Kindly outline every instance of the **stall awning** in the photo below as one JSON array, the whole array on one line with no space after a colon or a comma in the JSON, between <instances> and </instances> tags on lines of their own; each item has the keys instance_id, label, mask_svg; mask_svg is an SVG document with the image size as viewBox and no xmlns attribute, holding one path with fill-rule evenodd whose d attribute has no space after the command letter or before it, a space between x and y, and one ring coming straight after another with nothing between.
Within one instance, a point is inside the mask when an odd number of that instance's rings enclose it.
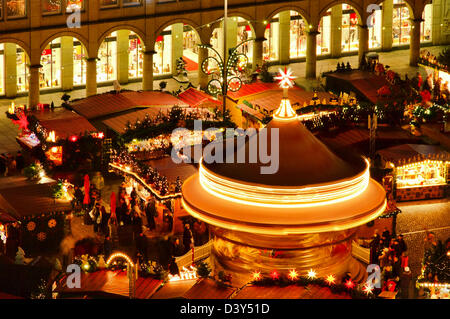
<instances>
[{"instance_id":1,"label":"stall awning","mask_svg":"<svg viewBox=\"0 0 450 319\"><path fill-rule=\"evenodd\" d=\"M258 286L250 285L245 287L236 294L232 299L351 299L350 294L337 294L332 292L329 288L312 285L305 287L294 285L290 285L285 287L273 286Z\"/></svg>"},{"instance_id":2,"label":"stall awning","mask_svg":"<svg viewBox=\"0 0 450 319\"><path fill-rule=\"evenodd\" d=\"M223 104L219 101L214 99L210 96L207 94L203 92L193 88L189 88L189 89L179 94L178 97L180 99L191 106L192 107L215 107L220 106Z\"/></svg>"},{"instance_id":3,"label":"stall awning","mask_svg":"<svg viewBox=\"0 0 450 319\"><path fill-rule=\"evenodd\" d=\"M378 152L386 162L387 161L393 162L396 166L402 163L411 162L418 162L427 159L439 160L443 160L450 161L450 153L443 150L438 146L433 145L419 144L403 144L380 150Z\"/></svg>"},{"instance_id":4,"label":"stall awning","mask_svg":"<svg viewBox=\"0 0 450 319\"><path fill-rule=\"evenodd\" d=\"M153 91L136 92L132 91L127 91L116 94L114 93L106 93L93 96L73 102L70 105L77 113L89 120L99 118L137 108L144 108L157 105L160 106L172 106L177 105L181 107L188 107L188 105L179 99L168 93Z\"/></svg>"},{"instance_id":5,"label":"stall awning","mask_svg":"<svg viewBox=\"0 0 450 319\"><path fill-rule=\"evenodd\" d=\"M72 209L70 201L67 201L53 198L51 188L55 183L47 183L45 184L37 184L11 188L0 189L0 208L13 218L22 219L49 213L70 211Z\"/></svg>"},{"instance_id":6,"label":"stall awning","mask_svg":"<svg viewBox=\"0 0 450 319\"><path fill-rule=\"evenodd\" d=\"M228 299L236 290L236 288L226 287L219 286L214 280L207 278L201 279L190 289L185 293L182 297L186 299L206 299L204 298L213 299Z\"/></svg>"}]
</instances>

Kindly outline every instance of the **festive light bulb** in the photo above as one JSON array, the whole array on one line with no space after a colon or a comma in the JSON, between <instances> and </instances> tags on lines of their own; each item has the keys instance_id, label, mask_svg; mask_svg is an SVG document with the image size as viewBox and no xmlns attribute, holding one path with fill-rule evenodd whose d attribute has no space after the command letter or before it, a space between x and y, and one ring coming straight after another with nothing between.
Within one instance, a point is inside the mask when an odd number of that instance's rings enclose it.
<instances>
[{"instance_id":1,"label":"festive light bulb","mask_svg":"<svg viewBox=\"0 0 450 319\"><path fill-rule=\"evenodd\" d=\"M252 276L253 276L253 280L260 280L261 278L261 272L257 271L255 271Z\"/></svg>"},{"instance_id":2,"label":"festive light bulb","mask_svg":"<svg viewBox=\"0 0 450 319\"><path fill-rule=\"evenodd\" d=\"M311 270L308 272L308 278L313 279L315 279L317 274L313 269L309 269Z\"/></svg>"},{"instance_id":3,"label":"festive light bulb","mask_svg":"<svg viewBox=\"0 0 450 319\"><path fill-rule=\"evenodd\" d=\"M294 269L292 269L289 273L289 275L288 275L291 280L296 280L298 277L298 272Z\"/></svg>"},{"instance_id":4,"label":"festive light bulb","mask_svg":"<svg viewBox=\"0 0 450 319\"><path fill-rule=\"evenodd\" d=\"M273 280L274 278L274 280L279 278L279 273L275 270L271 272L271 276Z\"/></svg>"},{"instance_id":5,"label":"festive light bulb","mask_svg":"<svg viewBox=\"0 0 450 319\"><path fill-rule=\"evenodd\" d=\"M329 285L331 285L335 283L336 279L334 275L331 275L327 276L326 280Z\"/></svg>"},{"instance_id":6,"label":"festive light bulb","mask_svg":"<svg viewBox=\"0 0 450 319\"><path fill-rule=\"evenodd\" d=\"M350 279L345 282L345 286L349 289L353 289L355 285L355 283Z\"/></svg>"},{"instance_id":7,"label":"festive light bulb","mask_svg":"<svg viewBox=\"0 0 450 319\"><path fill-rule=\"evenodd\" d=\"M373 289L374 289L370 283L366 283L363 287L363 292L364 292L368 295L372 293Z\"/></svg>"}]
</instances>

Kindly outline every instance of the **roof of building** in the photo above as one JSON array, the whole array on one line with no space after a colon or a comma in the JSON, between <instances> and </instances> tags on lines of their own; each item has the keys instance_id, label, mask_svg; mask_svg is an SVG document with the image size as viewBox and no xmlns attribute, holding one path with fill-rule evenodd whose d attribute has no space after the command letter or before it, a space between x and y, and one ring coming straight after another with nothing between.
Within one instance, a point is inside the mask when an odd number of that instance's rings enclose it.
<instances>
[{"instance_id":1,"label":"roof of building","mask_svg":"<svg viewBox=\"0 0 450 319\"><path fill-rule=\"evenodd\" d=\"M232 299L351 299L350 294L334 294L329 288L312 285L305 287L294 285L290 285L285 287L275 286L262 286L248 285L239 291Z\"/></svg>"},{"instance_id":2,"label":"roof of building","mask_svg":"<svg viewBox=\"0 0 450 319\"><path fill-rule=\"evenodd\" d=\"M35 216L49 213L69 211L71 208L71 203L68 201L53 198L51 187L55 183L48 183L44 184L37 184L11 188L0 189L0 208L2 209L14 218L21 219L25 217Z\"/></svg>"},{"instance_id":3,"label":"roof of building","mask_svg":"<svg viewBox=\"0 0 450 319\"><path fill-rule=\"evenodd\" d=\"M383 149L377 152L386 160L398 163L403 160L411 160L415 157L417 160L430 159L435 159L450 160L450 153L443 150L440 146L423 144L403 144Z\"/></svg>"},{"instance_id":4,"label":"roof of building","mask_svg":"<svg viewBox=\"0 0 450 319\"><path fill-rule=\"evenodd\" d=\"M246 97L269 90L274 90L279 89L279 87L278 83L273 82L267 83L259 81L256 82L242 85L241 89L239 91L235 92L229 91L228 93L228 97L236 101L242 98Z\"/></svg>"},{"instance_id":5,"label":"roof of building","mask_svg":"<svg viewBox=\"0 0 450 319\"><path fill-rule=\"evenodd\" d=\"M184 294L182 297L186 299L228 299L236 290L236 288L229 287L225 286L219 286L217 282L209 278L200 279L200 280L186 292Z\"/></svg>"},{"instance_id":6,"label":"roof of building","mask_svg":"<svg viewBox=\"0 0 450 319\"><path fill-rule=\"evenodd\" d=\"M76 113L72 111L65 109L55 109L54 111L47 109L39 111L34 111L31 115L35 116L41 125L48 131L55 131L55 135L60 138L67 138L74 135L79 136L83 135L86 132L96 132L97 130L88 120Z\"/></svg>"},{"instance_id":7,"label":"roof of building","mask_svg":"<svg viewBox=\"0 0 450 319\"><path fill-rule=\"evenodd\" d=\"M178 98L192 107L214 107L221 106L223 102L220 102L204 92L201 91L193 88L190 88L185 91L179 94Z\"/></svg>"},{"instance_id":8,"label":"roof of building","mask_svg":"<svg viewBox=\"0 0 450 319\"><path fill-rule=\"evenodd\" d=\"M70 104L75 111L89 120L137 108L143 108L151 106L172 106L177 105L181 107L187 107L188 105L179 99L168 93L156 91L145 91L139 92L129 91L125 91L120 93L108 93L100 94L75 101Z\"/></svg>"}]
</instances>

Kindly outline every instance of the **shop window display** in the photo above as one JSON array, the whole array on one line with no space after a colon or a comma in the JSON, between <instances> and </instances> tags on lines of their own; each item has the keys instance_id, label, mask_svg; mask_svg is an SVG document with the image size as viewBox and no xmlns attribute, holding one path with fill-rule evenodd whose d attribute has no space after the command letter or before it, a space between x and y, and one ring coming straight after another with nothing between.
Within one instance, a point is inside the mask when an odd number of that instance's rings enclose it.
<instances>
[{"instance_id":1,"label":"shop window display","mask_svg":"<svg viewBox=\"0 0 450 319\"><path fill-rule=\"evenodd\" d=\"M17 91L20 92L27 92L29 88L28 80L29 76L29 61L28 56L24 50L21 47L17 46L16 54L17 76Z\"/></svg>"},{"instance_id":2,"label":"shop window display","mask_svg":"<svg viewBox=\"0 0 450 319\"><path fill-rule=\"evenodd\" d=\"M432 8L432 4L427 4L424 9L422 16L423 21L420 26L421 30L421 42L430 42L432 39L432 13L433 9Z\"/></svg>"},{"instance_id":3,"label":"shop window display","mask_svg":"<svg viewBox=\"0 0 450 319\"><path fill-rule=\"evenodd\" d=\"M237 20L238 24L237 31L237 45L248 40L252 38L252 31L251 27L245 19L238 17ZM241 53L245 54L247 57L249 62L251 63L253 59L253 41L249 41L242 45L238 48L238 52Z\"/></svg>"},{"instance_id":4,"label":"shop window display","mask_svg":"<svg viewBox=\"0 0 450 319\"><path fill-rule=\"evenodd\" d=\"M6 0L6 9L7 17L24 17L26 14L26 0Z\"/></svg>"},{"instance_id":5,"label":"shop window display","mask_svg":"<svg viewBox=\"0 0 450 319\"><path fill-rule=\"evenodd\" d=\"M341 30L342 34L341 38L342 40L341 45L342 43L342 52L347 52L354 51L358 50L359 41L358 18L356 13L352 7L346 4L342 4L342 25Z\"/></svg>"},{"instance_id":6,"label":"shop window display","mask_svg":"<svg viewBox=\"0 0 450 319\"><path fill-rule=\"evenodd\" d=\"M0 45L0 95L4 95L5 93L5 85L4 81L5 77L5 69L4 50L4 45L2 42Z\"/></svg>"},{"instance_id":7,"label":"shop window display","mask_svg":"<svg viewBox=\"0 0 450 319\"><path fill-rule=\"evenodd\" d=\"M43 0L43 8L42 6L43 13L60 13L62 5L61 4L62 0Z\"/></svg>"},{"instance_id":8,"label":"shop window display","mask_svg":"<svg viewBox=\"0 0 450 319\"><path fill-rule=\"evenodd\" d=\"M295 11L290 12L291 17L290 28L290 58L294 58L306 56L306 43L307 39L306 38L307 24L300 14Z\"/></svg>"},{"instance_id":9,"label":"shop window display","mask_svg":"<svg viewBox=\"0 0 450 319\"><path fill-rule=\"evenodd\" d=\"M380 10L375 10L370 16L370 24L368 25L369 39L369 48L372 49L380 48L381 47L382 31L382 3L380 6Z\"/></svg>"},{"instance_id":10,"label":"shop window display","mask_svg":"<svg viewBox=\"0 0 450 319\"><path fill-rule=\"evenodd\" d=\"M188 59L198 64L199 64L198 57L198 49L199 39L197 33L191 26L187 25L184 26L183 41L183 53L184 59Z\"/></svg>"},{"instance_id":11,"label":"shop window display","mask_svg":"<svg viewBox=\"0 0 450 319\"><path fill-rule=\"evenodd\" d=\"M116 32L114 32L103 41L99 49L98 56L99 60L97 63L97 81L100 82L111 81L116 80L117 74L117 43Z\"/></svg>"},{"instance_id":12,"label":"shop window display","mask_svg":"<svg viewBox=\"0 0 450 319\"><path fill-rule=\"evenodd\" d=\"M67 0L67 4L66 11L68 11L70 12L74 10L80 10L84 9L84 4L83 0Z\"/></svg>"},{"instance_id":13,"label":"shop window display","mask_svg":"<svg viewBox=\"0 0 450 319\"><path fill-rule=\"evenodd\" d=\"M394 0L393 19L392 28L393 42L393 46L405 45L409 44L410 40L410 33L411 29L410 14L406 2L399 0Z\"/></svg>"},{"instance_id":14,"label":"shop window display","mask_svg":"<svg viewBox=\"0 0 450 319\"><path fill-rule=\"evenodd\" d=\"M330 48L331 26L331 9L329 9L326 13L321 19L318 28L319 35L318 33L317 38L317 47L316 45L317 53L318 55L327 54L331 53L330 52Z\"/></svg>"},{"instance_id":15,"label":"shop window display","mask_svg":"<svg viewBox=\"0 0 450 319\"><path fill-rule=\"evenodd\" d=\"M278 41L275 40L278 38L279 28L278 15L276 15L271 23L267 24L264 37L268 40L263 41L263 59L266 61L274 61L278 60Z\"/></svg>"},{"instance_id":16,"label":"shop window display","mask_svg":"<svg viewBox=\"0 0 450 319\"><path fill-rule=\"evenodd\" d=\"M60 38L58 38L49 43L46 47L41 54L41 63L42 67L40 73L40 88L52 88L61 86L61 47Z\"/></svg>"},{"instance_id":17,"label":"shop window display","mask_svg":"<svg viewBox=\"0 0 450 319\"><path fill-rule=\"evenodd\" d=\"M129 70L129 78L138 78L142 77L143 67L143 58L141 40L134 32L130 32L129 41L129 66L128 64Z\"/></svg>"},{"instance_id":18,"label":"shop window display","mask_svg":"<svg viewBox=\"0 0 450 319\"><path fill-rule=\"evenodd\" d=\"M446 185L447 167L446 162L440 161L435 161L428 160L421 162L398 167L397 168L397 189L419 186Z\"/></svg>"},{"instance_id":19,"label":"shop window display","mask_svg":"<svg viewBox=\"0 0 450 319\"><path fill-rule=\"evenodd\" d=\"M155 75L167 74L171 73L172 48L171 25L162 32L162 34L157 37L155 47L156 54L154 56L153 70Z\"/></svg>"},{"instance_id":20,"label":"shop window display","mask_svg":"<svg viewBox=\"0 0 450 319\"><path fill-rule=\"evenodd\" d=\"M76 85L81 85L86 83L86 63L85 59L86 55L86 51L84 47L79 41L74 38L73 49L73 62L74 60L73 69L73 76L74 76L73 80L73 84Z\"/></svg>"}]
</instances>

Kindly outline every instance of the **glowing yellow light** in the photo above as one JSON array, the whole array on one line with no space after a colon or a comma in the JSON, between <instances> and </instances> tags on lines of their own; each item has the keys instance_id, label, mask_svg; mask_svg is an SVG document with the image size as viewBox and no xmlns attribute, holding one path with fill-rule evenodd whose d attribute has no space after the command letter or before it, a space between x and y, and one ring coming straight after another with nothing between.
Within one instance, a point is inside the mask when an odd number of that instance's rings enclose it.
<instances>
[{"instance_id":1,"label":"glowing yellow light","mask_svg":"<svg viewBox=\"0 0 450 319\"><path fill-rule=\"evenodd\" d=\"M129 256L121 252L115 252L117 253L113 253L108 259L106 263L108 265L114 260L117 258L122 258L126 260L128 264L132 267L134 267L134 263L133 262Z\"/></svg>"},{"instance_id":2,"label":"glowing yellow light","mask_svg":"<svg viewBox=\"0 0 450 319\"><path fill-rule=\"evenodd\" d=\"M288 276L290 278L288 279L295 280L298 278L298 273L295 269L293 269L291 270L290 271Z\"/></svg>"},{"instance_id":3,"label":"glowing yellow light","mask_svg":"<svg viewBox=\"0 0 450 319\"><path fill-rule=\"evenodd\" d=\"M195 267L191 266L190 267L189 269L185 267L181 268L184 270L179 273L180 274L173 275L169 274L169 281L173 282L176 281L190 280L197 279L197 270Z\"/></svg>"},{"instance_id":4,"label":"glowing yellow light","mask_svg":"<svg viewBox=\"0 0 450 319\"><path fill-rule=\"evenodd\" d=\"M256 271L252 274L253 280L260 280L262 276L261 277L261 272L257 271Z\"/></svg>"},{"instance_id":5,"label":"glowing yellow light","mask_svg":"<svg viewBox=\"0 0 450 319\"><path fill-rule=\"evenodd\" d=\"M363 292L364 292L368 295L372 293L374 288L372 286L370 283L366 283L363 287Z\"/></svg>"},{"instance_id":6,"label":"glowing yellow light","mask_svg":"<svg viewBox=\"0 0 450 319\"><path fill-rule=\"evenodd\" d=\"M275 112L273 116L274 119L283 120L291 120L297 118L297 115L295 111L294 111L288 98L283 98L279 107Z\"/></svg>"},{"instance_id":7,"label":"glowing yellow light","mask_svg":"<svg viewBox=\"0 0 450 319\"><path fill-rule=\"evenodd\" d=\"M58 151L58 147L55 146L51 148L51 152L53 153L57 153Z\"/></svg>"},{"instance_id":8,"label":"glowing yellow light","mask_svg":"<svg viewBox=\"0 0 450 319\"><path fill-rule=\"evenodd\" d=\"M326 282L330 285L334 284L336 280L335 276L333 275L328 275L326 279Z\"/></svg>"},{"instance_id":9,"label":"glowing yellow light","mask_svg":"<svg viewBox=\"0 0 450 319\"><path fill-rule=\"evenodd\" d=\"M9 115L10 114L14 114L15 112L15 103L16 102L12 101L10 106L8 110Z\"/></svg>"},{"instance_id":10,"label":"glowing yellow light","mask_svg":"<svg viewBox=\"0 0 450 319\"><path fill-rule=\"evenodd\" d=\"M317 274L313 269L309 269L311 270L308 272L308 278L313 279L315 279Z\"/></svg>"},{"instance_id":11,"label":"glowing yellow light","mask_svg":"<svg viewBox=\"0 0 450 319\"><path fill-rule=\"evenodd\" d=\"M366 190L370 180L369 163L366 158L366 169L361 173L352 178L342 181L324 184L308 187L287 187L281 188L249 185L232 181L216 175L204 167L202 158L199 167L199 180L202 188L212 195L221 198L225 200L247 205L264 207L283 208L290 208L311 207L332 204L349 200L358 196Z\"/></svg>"},{"instance_id":12,"label":"glowing yellow light","mask_svg":"<svg viewBox=\"0 0 450 319\"><path fill-rule=\"evenodd\" d=\"M56 142L56 138L55 131L51 131L48 136L47 139L47 141L55 143Z\"/></svg>"}]
</instances>

